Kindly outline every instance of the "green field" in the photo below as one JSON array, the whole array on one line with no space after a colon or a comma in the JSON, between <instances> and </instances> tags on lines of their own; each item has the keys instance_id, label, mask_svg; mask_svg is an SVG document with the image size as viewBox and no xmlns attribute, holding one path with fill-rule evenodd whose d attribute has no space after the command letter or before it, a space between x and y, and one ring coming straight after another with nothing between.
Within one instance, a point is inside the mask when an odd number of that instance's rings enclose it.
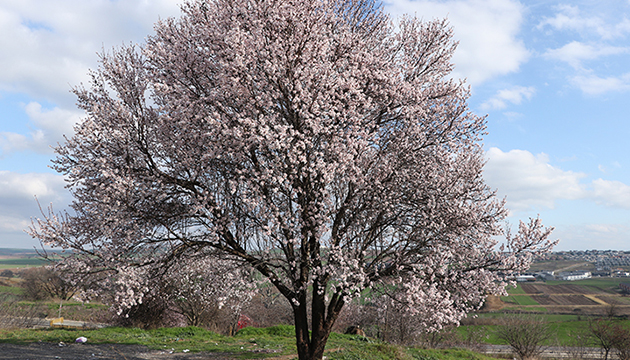
<instances>
[{"instance_id":1,"label":"green field","mask_svg":"<svg viewBox=\"0 0 630 360\"><path fill-rule=\"evenodd\" d=\"M520 285L521 284L517 284L516 288L509 286L507 290L508 294L513 295L526 295L525 291L524 291Z\"/></svg>"},{"instance_id":2,"label":"green field","mask_svg":"<svg viewBox=\"0 0 630 360\"><path fill-rule=\"evenodd\" d=\"M511 295L509 296L501 297L501 300L507 303L511 303L513 304L526 306L531 305L541 305L529 296L525 295Z\"/></svg>"},{"instance_id":3,"label":"green field","mask_svg":"<svg viewBox=\"0 0 630 360\"><path fill-rule=\"evenodd\" d=\"M23 290L23 289L18 287L12 286L0 286L0 293L5 293L17 295L22 295L24 291Z\"/></svg>"},{"instance_id":4,"label":"green field","mask_svg":"<svg viewBox=\"0 0 630 360\"><path fill-rule=\"evenodd\" d=\"M31 267L35 267L42 266L48 264L48 262L44 260L37 258L30 257L26 258L20 258L0 259L0 269L20 268Z\"/></svg>"}]
</instances>

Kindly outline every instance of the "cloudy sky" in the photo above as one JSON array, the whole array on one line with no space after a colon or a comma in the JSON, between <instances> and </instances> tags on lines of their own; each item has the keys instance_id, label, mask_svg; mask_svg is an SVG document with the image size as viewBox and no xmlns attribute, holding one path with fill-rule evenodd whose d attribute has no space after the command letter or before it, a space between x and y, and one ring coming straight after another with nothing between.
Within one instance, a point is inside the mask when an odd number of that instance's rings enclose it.
<instances>
[{"instance_id":1,"label":"cloudy sky","mask_svg":"<svg viewBox=\"0 0 630 360\"><path fill-rule=\"evenodd\" d=\"M472 87L471 107L477 114L488 114L488 134L484 142L488 162L484 174L488 183L507 199L511 223L540 214L546 224L555 227L554 237L561 240L557 249L630 249L630 114L630 0L608 1L561 1L467 0L437 1L386 0L384 8L394 16L409 13L427 20L448 17L460 46L454 58L455 76L466 79ZM35 197L45 206L52 202L56 210L61 210L70 200L62 178L48 167L53 154L50 146L63 141L63 134L72 135L72 125L83 117L75 107L71 87L87 80L88 69L97 67L98 52L129 42L141 43L156 20L180 14L177 0L0 0L0 247L30 248L38 244L22 231L40 214Z\"/></svg>"}]
</instances>

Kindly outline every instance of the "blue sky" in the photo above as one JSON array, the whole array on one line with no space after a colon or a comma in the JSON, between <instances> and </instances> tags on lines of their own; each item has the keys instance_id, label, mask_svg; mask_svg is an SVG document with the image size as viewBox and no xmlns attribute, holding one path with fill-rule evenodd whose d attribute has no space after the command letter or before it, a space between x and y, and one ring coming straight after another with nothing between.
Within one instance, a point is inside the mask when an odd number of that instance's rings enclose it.
<instances>
[{"instance_id":1,"label":"blue sky","mask_svg":"<svg viewBox=\"0 0 630 360\"><path fill-rule=\"evenodd\" d=\"M471 109L479 115L488 114L488 133L484 142L487 160L484 176L501 197L506 197L512 223L540 214L545 224L556 228L553 237L561 240L557 249L630 249L630 114L630 1L554 1L474 0L428 1L386 0L384 9L395 17L407 13L427 20L448 17L460 46L454 57L455 77L466 78L472 88ZM19 0L0 0L0 247L30 248L38 244L22 231L39 212L34 196L45 206L52 202L58 211L71 201L62 178L48 167L53 156L50 146L63 141L63 135L72 135L72 125L83 117L75 107L71 87L87 80L88 69L97 67L97 52L125 43L143 41L157 19L179 15L179 1L169 0Z\"/></svg>"}]
</instances>

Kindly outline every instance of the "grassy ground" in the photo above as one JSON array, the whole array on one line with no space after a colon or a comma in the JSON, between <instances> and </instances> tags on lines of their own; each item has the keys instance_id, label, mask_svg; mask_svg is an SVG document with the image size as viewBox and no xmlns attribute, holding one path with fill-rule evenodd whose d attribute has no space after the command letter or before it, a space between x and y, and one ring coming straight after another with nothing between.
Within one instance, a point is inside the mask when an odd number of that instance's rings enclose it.
<instances>
[{"instance_id":1,"label":"grassy ground","mask_svg":"<svg viewBox=\"0 0 630 360\"><path fill-rule=\"evenodd\" d=\"M532 305L541 305L529 296L525 295L512 295L510 296L501 297L501 300L504 302L519 305L525 306Z\"/></svg>"},{"instance_id":2,"label":"grassy ground","mask_svg":"<svg viewBox=\"0 0 630 360\"><path fill-rule=\"evenodd\" d=\"M513 287L509 286L507 290L508 294L513 295L526 295L526 293L518 283L516 287Z\"/></svg>"},{"instance_id":3,"label":"grassy ground","mask_svg":"<svg viewBox=\"0 0 630 360\"><path fill-rule=\"evenodd\" d=\"M0 269L10 269L31 267L35 267L42 266L48 264L48 262L38 258L10 258L6 259L0 259Z\"/></svg>"},{"instance_id":4,"label":"grassy ground","mask_svg":"<svg viewBox=\"0 0 630 360\"><path fill-rule=\"evenodd\" d=\"M246 328L238 332L236 336L228 337L194 327L146 330L123 328L109 328L94 330L28 330L0 331L0 342L5 342L22 344L40 341L49 342L73 342L78 336L85 336L90 343L111 343L144 345L154 349L172 349L176 352L187 350L193 352L212 352L229 353L235 357L244 359L269 358L296 354L295 348L294 331L293 326L276 326L268 328ZM329 360L383 360L388 359L411 360L457 360L461 359L480 360L489 360L493 358L466 350L455 349L441 350L429 350L397 346L366 339L360 336L332 333L328 342L326 355Z\"/></svg>"}]
</instances>

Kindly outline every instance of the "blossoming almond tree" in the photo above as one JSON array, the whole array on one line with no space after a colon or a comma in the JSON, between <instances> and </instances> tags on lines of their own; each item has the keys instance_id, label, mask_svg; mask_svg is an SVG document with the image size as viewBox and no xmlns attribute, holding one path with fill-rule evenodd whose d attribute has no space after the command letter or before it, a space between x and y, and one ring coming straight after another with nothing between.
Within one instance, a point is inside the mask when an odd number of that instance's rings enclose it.
<instances>
[{"instance_id":1,"label":"blossoming almond tree","mask_svg":"<svg viewBox=\"0 0 630 360\"><path fill-rule=\"evenodd\" d=\"M393 293L391 297L425 318L430 329L455 322L480 305L487 294L504 292L503 273L527 268L533 253L550 249L549 232L537 219L522 225L519 234L508 238L500 252L496 247L506 209L482 180L483 152L480 144L486 121L467 110L468 86L449 77L455 44L446 21L423 22L407 17L394 24L373 0L191 0L183 5L181 18L157 22L154 34L142 46L126 46L103 55L89 87L74 90L87 116L76 128L76 134L56 149L55 170L65 175L74 197L71 214L49 214L35 223L30 232L48 245L72 248L88 271L128 269L118 278L134 283L133 268L162 268L210 248L257 270L279 290L293 308L299 359L321 359L330 331L344 305L367 288ZM131 299L140 295L133 291L126 295Z\"/></svg>"}]
</instances>

